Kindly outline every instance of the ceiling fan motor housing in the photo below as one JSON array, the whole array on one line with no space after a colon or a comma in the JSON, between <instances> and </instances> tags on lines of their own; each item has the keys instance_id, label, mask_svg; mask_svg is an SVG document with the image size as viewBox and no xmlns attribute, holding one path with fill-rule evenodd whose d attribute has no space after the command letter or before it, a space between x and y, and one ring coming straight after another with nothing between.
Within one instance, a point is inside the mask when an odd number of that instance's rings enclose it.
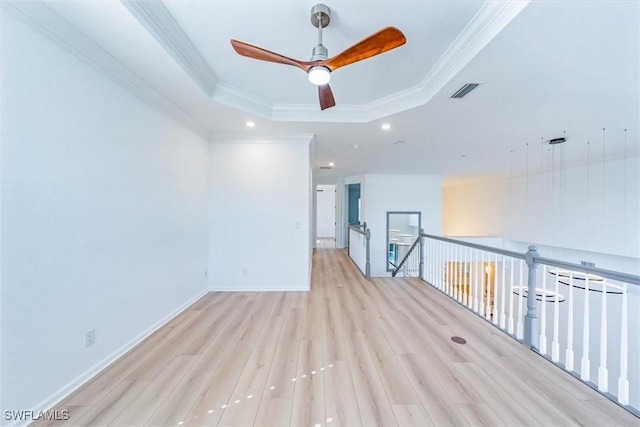
<instances>
[{"instance_id":1,"label":"ceiling fan motor housing","mask_svg":"<svg viewBox=\"0 0 640 427\"><path fill-rule=\"evenodd\" d=\"M328 57L328 51L327 49L324 45L320 44L313 48L312 53L311 61L327 59Z\"/></svg>"}]
</instances>

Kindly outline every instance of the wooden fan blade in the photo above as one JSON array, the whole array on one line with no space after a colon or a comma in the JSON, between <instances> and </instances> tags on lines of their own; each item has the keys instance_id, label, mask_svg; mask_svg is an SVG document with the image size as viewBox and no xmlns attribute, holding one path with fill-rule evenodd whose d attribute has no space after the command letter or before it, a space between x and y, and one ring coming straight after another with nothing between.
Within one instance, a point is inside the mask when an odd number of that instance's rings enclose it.
<instances>
[{"instance_id":1,"label":"wooden fan blade","mask_svg":"<svg viewBox=\"0 0 640 427\"><path fill-rule=\"evenodd\" d=\"M335 106L335 100L330 86L328 84L324 85L318 85L318 91L321 110L324 110L331 107Z\"/></svg>"},{"instance_id":2,"label":"wooden fan blade","mask_svg":"<svg viewBox=\"0 0 640 427\"><path fill-rule=\"evenodd\" d=\"M231 39L230 42L235 51L240 55L251 58L276 63L294 66L300 68L306 72L311 66L307 61L299 61L258 47L237 40Z\"/></svg>"},{"instance_id":3,"label":"wooden fan blade","mask_svg":"<svg viewBox=\"0 0 640 427\"><path fill-rule=\"evenodd\" d=\"M406 43L406 39L403 33L395 27L386 27L357 43L335 56L324 61L320 61L322 65L326 66L332 71L336 69L380 54L398 47Z\"/></svg>"}]
</instances>

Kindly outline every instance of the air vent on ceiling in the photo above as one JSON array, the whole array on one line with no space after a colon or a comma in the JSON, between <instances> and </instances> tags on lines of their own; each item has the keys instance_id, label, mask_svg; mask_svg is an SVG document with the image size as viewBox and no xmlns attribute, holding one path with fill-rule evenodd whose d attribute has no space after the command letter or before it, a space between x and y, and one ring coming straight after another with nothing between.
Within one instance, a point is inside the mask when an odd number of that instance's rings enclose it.
<instances>
[{"instance_id":1,"label":"air vent on ceiling","mask_svg":"<svg viewBox=\"0 0 640 427\"><path fill-rule=\"evenodd\" d=\"M329 166L320 166L319 169L324 170L330 170L333 168Z\"/></svg>"},{"instance_id":2,"label":"air vent on ceiling","mask_svg":"<svg viewBox=\"0 0 640 427\"><path fill-rule=\"evenodd\" d=\"M451 96L451 98L458 98L456 99L462 98L468 94L470 92L480 85L480 83L468 83L464 85Z\"/></svg>"}]
</instances>

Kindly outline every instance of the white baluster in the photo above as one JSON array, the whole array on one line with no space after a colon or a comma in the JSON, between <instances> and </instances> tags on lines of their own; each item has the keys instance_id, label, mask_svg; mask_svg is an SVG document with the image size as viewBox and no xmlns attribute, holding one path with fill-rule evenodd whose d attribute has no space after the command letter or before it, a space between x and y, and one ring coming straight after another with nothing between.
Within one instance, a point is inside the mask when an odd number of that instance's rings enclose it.
<instances>
[{"instance_id":1,"label":"white baluster","mask_svg":"<svg viewBox=\"0 0 640 427\"><path fill-rule=\"evenodd\" d=\"M414 277L418 277L419 261L419 248L420 247L416 246L413 251L414 252L413 257L413 271Z\"/></svg>"},{"instance_id":2,"label":"white baluster","mask_svg":"<svg viewBox=\"0 0 640 427\"><path fill-rule=\"evenodd\" d=\"M552 361L557 363L560 359L559 352L559 286L560 270L556 269L555 282L554 293L555 291L554 302L554 317L553 330L552 353Z\"/></svg>"},{"instance_id":3,"label":"white baluster","mask_svg":"<svg viewBox=\"0 0 640 427\"><path fill-rule=\"evenodd\" d=\"M504 255L502 255L502 277L501 286L500 309L500 328L505 330L506 326L506 316L505 312L506 292L505 285L506 279L506 259Z\"/></svg>"},{"instance_id":4,"label":"white baluster","mask_svg":"<svg viewBox=\"0 0 640 427\"><path fill-rule=\"evenodd\" d=\"M608 343L607 330L607 283L603 278L602 287L601 309L600 350L600 362L598 370L598 390L604 393L608 391L608 380L607 357L607 347Z\"/></svg>"},{"instance_id":5,"label":"white baluster","mask_svg":"<svg viewBox=\"0 0 640 427\"><path fill-rule=\"evenodd\" d=\"M458 245L454 245L453 250L453 260L454 258L453 264L454 268L453 269L453 297L455 300L459 300L458 296L459 292L459 277L458 279L459 273L459 251L460 247Z\"/></svg>"},{"instance_id":6,"label":"white baluster","mask_svg":"<svg viewBox=\"0 0 640 427\"><path fill-rule=\"evenodd\" d=\"M429 239L426 240L430 243L431 251L431 256L429 266L431 270L431 279L430 281L431 285L437 288L437 244L436 246L437 241Z\"/></svg>"},{"instance_id":7,"label":"white baluster","mask_svg":"<svg viewBox=\"0 0 640 427\"><path fill-rule=\"evenodd\" d=\"M411 259L411 264L409 264L410 273L408 274L412 277L416 277L416 250L415 247L411 253L410 257Z\"/></svg>"},{"instance_id":8,"label":"white baluster","mask_svg":"<svg viewBox=\"0 0 640 427\"><path fill-rule=\"evenodd\" d=\"M461 268L462 250L463 246L457 246L456 266L457 278L457 301L462 303L463 299L462 275Z\"/></svg>"},{"instance_id":9,"label":"white baluster","mask_svg":"<svg viewBox=\"0 0 640 427\"><path fill-rule=\"evenodd\" d=\"M543 265L542 274L542 297L540 327L540 335L539 339L540 353L544 355L547 354L546 322L546 297L547 269L547 265ZM536 298L535 294L533 298Z\"/></svg>"},{"instance_id":10,"label":"white baluster","mask_svg":"<svg viewBox=\"0 0 640 427\"><path fill-rule=\"evenodd\" d=\"M472 251L472 259L474 260L471 265L470 272L472 285L473 311L477 313L478 311L478 275L477 271L478 261L479 256L478 255L478 249Z\"/></svg>"},{"instance_id":11,"label":"white baluster","mask_svg":"<svg viewBox=\"0 0 640 427\"><path fill-rule=\"evenodd\" d=\"M494 257L493 275L495 278L493 285L493 324L497 326L500 319L498 312L498 304L500 299L500 295L498 293L498 277L501 277L498 273L498 254L495 254Z\"/></svg>"},{"instance_id":12,"label":"white baluster","mask_svg":"<svg viewBox=\"0 0 640 427\"><path fill-rule=\"evenodd\" d=\"M460 246L459 270L460 289L459 292L459 301L464 305L466 305L466 290L465 286L466 280L464 265L464 256L466 247Z\"/></svg>"},{"instance_id":13,"label":"white baluster","mask_svg":"<svg viewBox=\"0 0 640 427\"><path fill-rule=\"evenodd\" d=\"M465 283L465 288L466 296L465 298L467 307L472 310L473 306L471 283L471 256L472 252L471 248L466 247L465 250L465 261L464 265Z\"/></svg>"},{"instance_id":14,"label":"white baluster","mask_svg":"<svg viewBox=\"0 0 640 427\"><path fill-rule=\"evenodd\" d=\"M455 269L454 267L455 263L454 258L455 260L455 246L454 244L450 244L450 250L449 263L450 267L449 290L449 295L454 298L455 292Z\"/></svg>"},{"instance_id":15,"label":"white baluster","mask_svg":"<svg viewBox=\"0 0 640 427\"><path fill-rule=\"evenodd\" d=\"M444 258L444 244L443 242L439 240L438 243L438 289L443 290L444 286L444 281L443 272L444 264L442 263Z\"/></svg>"},{"instance_id":16,"label":"white baluster","mask_svg":"<svg viewBox=\"0 0 640 427\"><path fill-rule=\"evenodd\" d=\"M590 322L589 313L590 309L589 294L589 275L585 273L585 292L583 316L583 345L581 361L581 369L580 376L583 381L590 381L590 364L589 355L590 327L589 320Z\"/></svg>"},{"instance_id":17,"label":"white baluster","mask_svg":"<svg viewBox=\"0 0 640 427\"><path fill-rule=\"evenodd\" d=\"M435 273L434 279L436 282L435 286L439 289L443 288L442 287L441 266L441 250L442 246L440 241L435 241L434 239L434 243L437 248L437 255L434 261L434 275Z\"/></svg>"},{"instance_id":18,"label":"white baluster","mask_svg":"<svg viewBox=\"0 0 640 427\"><path fill-rule=\"evenodd\" d=\"M479 311L481 316L484 316L485 312L484 297L485 299L485 287L484 285L486 274L484 270L484 255L485 255L484 251L481 251L481 262L479 266L479 273L480 285L480 298Z\"/></svg>"},{"instance_id":19,"label":"white baluster","mask_svg":"<svg viewBox=\"0 0 640 427\"><path fill-rule=\"evenodd\" d=\"M446 273L445 277L446 289L445 291L447 295L450 295L451 289L451 269L450 265L451 251L451 245L450 243L446 243L445 262L445 269Z\"/></svg>"},{"instance_id":20,"label":"white baluster","mask_svg":"<svg viewBox=\"0 0 640 427\"><path fill-rule=\"evenodd\" d=\"M432 275L432 279L431 284L438 289L439 285L439 281L438 283L439 276L437 268L438 264L437 253L438 255L438 242L434 240L430 240L432 247L432 256L431 261Z\"/></svg>"},{"instance_id":21,"label":"white baluster","mask_svg":"<svg viewBox=\"0 0 640 427\"><path fill-rule=\"evenodd\" d=\"M460 246L459 268L459 277L460 283L459 296L459 300L463 305L467 305L466 304L465 275L464 264L465 251L466 247Z\"/></svg>"},{"instance_id":22,"label":"white baluster","mask_svg":"<svg viewBox=\"0 0 640 427\"><path fill-rule=\"evenodd\" d=\"M429 254L429 246L428 248L429 243L428 243L425 238L423 248L423 254L424 258L422 260L424 268L424 271L420 271L421 276L426 282L430 282L430 278L429 273L430 275L429 266L430 258L428 254Z\"/></svg>"},{"instance_id":23,"label":"white baluster","mask_svg":"<svg viewBox=\"0 0 640 427\"><path fill-rule=\"evenodd\" d=\"M492 290L494 289L495 283L491 279L491 273L493 270L491 263L491 253L488 253L487 256L488 260L487 265L490 271L486 275L487 279L487 283L486 288L487 289L485 301L486 304L485 309L485 318L491 321L492 310L491 306ZM495 279L495 271L493 276Z\"/></svg>"},{"instance_id":24,"label":"white baluster","mask_svg":"<svg viewBox=\"0 0 640 427\"><path fill-rule=\"evenodd\" d=\"M519 281L518 304L518 308L516 328L516 337L519 339L523 339L524 334L523 333L523 304L524 282L523 273L524 275L524 260L519 260Z\"/></svg>"},{"instance_id":25,"label":"white baluster","mask_svg":"<svg viewBox=\"0 0 640 427\"><path fill-rule=\"evenodd\" d=\"M565 368L569 371L574 371L574 362L573 339L574 310L573 291L573 272L570 272L569 283L568 313L567 334L567 348L565 352Z\"/></svg>"},{"instance_id":26,"label":"white baluster","mask_svg":"<svg viewBox=\"0 0 640 427\"><path fill-rule=\"evenodd\" d=\"M627 283L623 283L621 315L620 338L620 375L618 379L618 391L617 398L619 403L623 405L629 405L629 383L627 374L628 368L628 340L627 297Z\"/></svg>"},{"instance_id":27,"label":"white baluster","mask_svg":"<svg viewBox=\"0 0 640 427\"><path fill-rule=\"evenodd\" d=\"M510 269L509 292L509 311L507 325L507 330L509 334L514 334L514 326L513 299L514 299L513 295L514 273L514 258L510 256Z\"/></svg>"},{"instance_id":28,"label":"white baluster","mask_svg":"<svg viewBox=\"0 0 640 427\"><path fill-rule=\"evenodd\" d=\"M425 246L429 246L429 256L428 261L429 262L425 261L425 268L428 269L428 277L429 277L428 281L433 287L435 278L434 275L435 270L433 268L434 264L433 264L435 252L433 245L433 241L425 238ZM425 271L425 277L427 274Z\"/></svg>"},{"instance_id":29,"label":"white baluster","mask_svg":"<svg viewBox=\"0 0 640 427\"><path fill-rule=\"evenodd\" d=\"M444 288L444 278L443 273L444 273L443 269L444 249L444 244L443 242L439 240L438 243L438 289L443 290Z\"/></svg>"},{"instance_id":30,"label":"white baluster","mask_svg":"<svg viewBox=\"0 0 640 427\"><path fill-rule=\"evenodd\" d=\"M458 246L457 263L457 270L458 296L457 300L463 304L464 302L463 294L464 292L463 281L462 268L461 270L462 265L463 251L464 246Z\"/></svg>"},{"instance_id":31,"label":"white baluster","mask_svg":"<svg viewBox=\"0 0 640 427\"><path fill-rule=\"evenodd\" d=\"M450 296L450 287L451 275L450 260L449 262L450 256L450 250L451 246L450 243L446 243L445 252L445 265L444 263L445 271L445 293Z\"/></svg>"}]
</instances>

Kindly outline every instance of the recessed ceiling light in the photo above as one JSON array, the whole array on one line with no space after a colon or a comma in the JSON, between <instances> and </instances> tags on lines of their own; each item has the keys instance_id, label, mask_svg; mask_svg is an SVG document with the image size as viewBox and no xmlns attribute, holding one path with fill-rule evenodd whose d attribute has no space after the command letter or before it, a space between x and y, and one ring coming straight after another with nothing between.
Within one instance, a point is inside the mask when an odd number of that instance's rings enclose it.
<instances>
[{"instance_id":1,"label":"recessed ceiling light","mask_svg":"<svg viewBox=\"0 0 640 427\"><path fill-rule=\"evenodd\" d=\"M389 130L391 127L392 126L388 123L385 123L381 125L382 130Z\"/></svg>"},{"instance_id":2,"label":"recessed ceiling light","mask_svg":"<svg viewBox=\"0 0 640 427\"><path fill-rule=\"evenodd\" d=\"M396 145L404 144L406 142L403 140L397 140L392 143Z\"/></svg>"},{"instance_id":3,"label":"recessed ceiling light","mask_svg":"<svg viewBox=\"0 0 640 427\"><path fill-rule=\"evenodd\" d=\"M247 121L246 124L247 127L255 127L255 123L252 121Z\"/></svg>"},{"instance_id":4,"label":"recessed ceiling light","mask_svg":"<svg viewBox=\"0 0 640 427\"><path fill-rule=\"evenodd\" d=\"M461 156L460 154L460 158L465 158L468 156L466 154L462 154Z\"/></svg>"},{"instance_id":5,"label":"recessed ceiling light","mask_svg":"<svg viewBox=\"0 0 640 427\"><path fill-rule=\"evenodd\" d=\"M357 150L358 149L360 148L358 144L354 144L352 147L352 148Z\"/></svg>"},{"instance_id":6,"label":"recessed ceiling light","mask_svg":"<svg viewBox=\"0 0 640 427\"><path fill-rule=\"evenodd\" d=\"M333 167L335 165L334 162L330 162L329 165L331 167Z\"/></svg>"}]
</instances>

